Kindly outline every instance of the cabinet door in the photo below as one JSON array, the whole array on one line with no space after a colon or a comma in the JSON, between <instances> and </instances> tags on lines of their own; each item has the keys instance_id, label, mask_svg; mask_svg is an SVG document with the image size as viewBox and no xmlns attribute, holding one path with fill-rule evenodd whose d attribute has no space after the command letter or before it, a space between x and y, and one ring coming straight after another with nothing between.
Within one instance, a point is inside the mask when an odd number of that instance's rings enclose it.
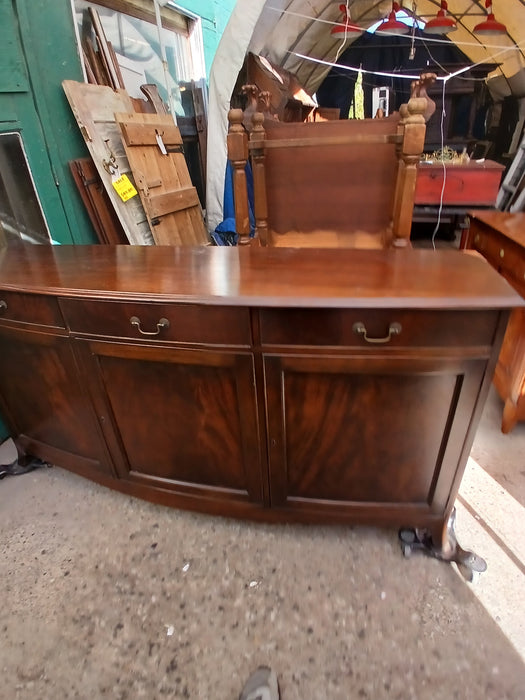
<instances>
[{"instance_id":1,"label":"cabinet door","mask_svg":"<svg viewBox=\"0 0 525 700\"><path fill-rule=\"evenodd\" d=\"M319 357L266 355L264 361L267 398L270 474L270 498L272 507L289 509L320 517L331 512L336 519L372 519L376 522L408 524L443 513L458 469L465 454L466 437L486 365L486 360L372 356L362 357Z\"/></svg>"},{"instance_id":2,"label":"cabinet door","mask_svg":"<svg viewBox=\"0 0 525 700\"><path fill-rule=\"evenodd\" d=\"M28 453L93 478L102 473L112 476L113 472L102 438L94 412L85 393L80 386L77 368L69 339L63 336L4 327L0 329L0 402L11 431L22 449Z\"/></svg>"},{"instance_id":3,"label":"cabinet door","mask_svg":"<svg viewBox=\"0 0 525 700\"><path fill-rule=\"evenodd\" d=\"M134 493L175 505L206 510L227 512L226 504L263 503L262 473L253 358L250 353L192 349L86 340L76 340L87 375L91 378L92 393L108 443L111 448L120 478L136 485ZM166 494L162 499L160 489Z\"/></svg>"}]
</instances>

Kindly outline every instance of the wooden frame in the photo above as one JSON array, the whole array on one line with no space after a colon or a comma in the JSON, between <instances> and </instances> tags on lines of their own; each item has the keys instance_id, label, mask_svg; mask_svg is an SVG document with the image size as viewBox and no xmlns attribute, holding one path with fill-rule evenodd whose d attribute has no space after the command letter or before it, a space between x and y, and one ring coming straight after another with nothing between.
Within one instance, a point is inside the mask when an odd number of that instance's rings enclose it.
<instances>
[{"instance_id":1,"label":"wooden frame","mask_svg":"<svg viewBox=\"0 0 525 700\"><path fill-rule=\"evenodd\" d=\"M236 223L241 245L250 244L255 240L259 245L333 247L409 247L417 169L424 145L426 99L415 96L401 107L399 115L383 119L348 120L308 123L283 123L268 119L261 113L253 113L249 137L244 126L246 117L241 110L231 110L229 114L228 156L232 165ZM255 237L250 238L249 207L245 168L250 158L254 183Z\"/></svg>"},{"instance_id":2,"label":"wooden frame","mask_svg":"<svg viewBox=\"0 0 525 700\"><path fill-rule=\"evenodd\" d=\"M155 13L153 9L149 10L142 5L136 4L133 2L121 0L90 0L93 4L146 21L152 24L156 24ZM160 7L162 27L166 29L173 31L189 36L188 23L189 19L175 8L169 7Z\"/></svg>"}]
</instances>

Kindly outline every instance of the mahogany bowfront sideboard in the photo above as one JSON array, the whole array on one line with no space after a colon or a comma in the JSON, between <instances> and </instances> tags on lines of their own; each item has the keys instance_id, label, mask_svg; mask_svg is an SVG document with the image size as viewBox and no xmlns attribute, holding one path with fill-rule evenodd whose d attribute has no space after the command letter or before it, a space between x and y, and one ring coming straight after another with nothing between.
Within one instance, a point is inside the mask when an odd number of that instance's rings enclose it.
<instances>
[{"instance_id":1,"label":"mahogany bowfront sideboard","mask_svg":"<svg viewBox=\"0 0 525 700\"><path fill-rule=\"evenodd\" d=\"M123 246L37 246L18 244L0 251L0 409L20 450L121 491L167 505L230 516L275 521L359 523L425 529L437 550L451 549L449 519L491 380L510 310L524 302L484 260L455 251L404 250L374 251L210 247L186 248Z\"/></svg>"}]
</instances>

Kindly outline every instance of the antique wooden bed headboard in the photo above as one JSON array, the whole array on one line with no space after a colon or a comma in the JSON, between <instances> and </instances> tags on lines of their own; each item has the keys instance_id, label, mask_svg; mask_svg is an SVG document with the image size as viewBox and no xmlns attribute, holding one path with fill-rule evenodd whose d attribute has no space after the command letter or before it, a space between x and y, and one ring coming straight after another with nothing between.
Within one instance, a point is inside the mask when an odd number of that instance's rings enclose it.
<instances>
[{"instance_id":1,"label":"antique wooden bed headboard","mask_svg":"<svg viewBox=\"0 0 525 700\"><path fill-rule=\"evenodd\" d=\"M345 120L302 123L284 123L268 119L258 112L252 115L252 126L249 136L244 125L246 118L242 110L234 109L229 112L228 156L233 169L233 183L238 243L276 246L351 247L377 248L409 246L417 166L424 146L426 99L413 96L399 113L383 119ZM255 232L250 232L247 186L245 167L249 158L252 166L254 185Z\"/></svg>"}]
</instances>

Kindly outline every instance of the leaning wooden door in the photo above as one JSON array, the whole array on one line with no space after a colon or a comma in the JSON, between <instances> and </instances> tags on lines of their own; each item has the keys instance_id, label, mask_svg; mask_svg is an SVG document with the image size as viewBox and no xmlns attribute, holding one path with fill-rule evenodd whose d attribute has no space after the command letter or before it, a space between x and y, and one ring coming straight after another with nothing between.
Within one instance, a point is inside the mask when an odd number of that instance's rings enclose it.
<instances>
[{"instance_id":1,"label":"leaning wooden door","mask_svg":"<svg viewBox=\"0 0 525 700\"><path fill-rule=\"evenodd\" d=\"M196 188L192 184L184 155L182 138L179 130L170 115L135 113L115 114L115 117L121 130L125 151L156 243L168 245L206 245L209 241Z\"/></svg>"},{"instance_id":2,"label":"leaning wooden door","mask_svg":"<svg viewBox=\"0 0 525 700\"><path fill-rule=\"evenodd\" d=\"M108 86L79 83L71 80L65 80L62 84L64 91L101 179L130 243L135 244L150 244L154 242L141 201L137 195L123 201L112 184L115 178L129 173L130 167L122 146L119 129L115 121L115 113L133 109L133 105L129 96L124 90L115 91Z\"/></svg>"}]
</instances>

